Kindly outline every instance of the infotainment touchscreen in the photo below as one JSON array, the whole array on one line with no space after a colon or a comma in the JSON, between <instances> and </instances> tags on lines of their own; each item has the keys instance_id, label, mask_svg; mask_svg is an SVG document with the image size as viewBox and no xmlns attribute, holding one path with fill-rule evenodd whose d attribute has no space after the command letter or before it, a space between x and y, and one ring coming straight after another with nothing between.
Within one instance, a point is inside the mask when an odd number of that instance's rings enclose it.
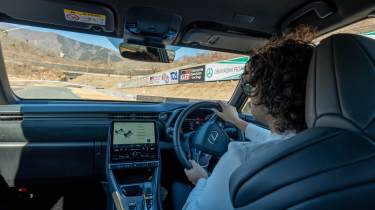
<instances>
[{"instance_id":1,"label":"infotainment touchscreen","mask_svg":"<svg viewBox=\"0 0 375 210\"><path fill-rule=\"evenodd\" d=\"M113 129L113 146L118 145L118 146L122 145L141 144L154 144L155 142L155 127L153 122L114 122Z\"/></svg>"}]
</instances>

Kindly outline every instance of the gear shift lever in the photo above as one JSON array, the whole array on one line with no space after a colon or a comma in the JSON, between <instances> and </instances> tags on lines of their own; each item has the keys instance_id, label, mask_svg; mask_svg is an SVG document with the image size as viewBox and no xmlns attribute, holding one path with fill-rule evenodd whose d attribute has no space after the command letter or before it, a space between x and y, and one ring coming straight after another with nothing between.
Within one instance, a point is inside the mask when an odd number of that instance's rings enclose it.
<instances>
[{"instance_id":1,"label":"gear shift lever","mask_svg":"<svg viewBox=\"0 0 375 210\"><path fill-rule=\"evenodd\" d=\"M152 205L153 195L152 190L152 186L151 182L145 182L143 186L143 197L144 199L145 209L151 209Z\"/></svg>"}]
</instances>

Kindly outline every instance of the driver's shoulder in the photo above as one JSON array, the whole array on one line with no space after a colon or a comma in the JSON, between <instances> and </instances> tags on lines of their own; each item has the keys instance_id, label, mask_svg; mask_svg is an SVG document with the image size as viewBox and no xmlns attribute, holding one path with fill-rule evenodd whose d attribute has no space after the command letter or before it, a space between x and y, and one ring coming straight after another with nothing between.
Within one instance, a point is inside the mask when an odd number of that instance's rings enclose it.
<instances>
[{"instance_id":1,"label":"driver's shoulder","mask_svg":"<svg viewBox=\"0 0 375 210\"><path fill-rule=\"evenodd\" d=\"M241 142L237 141L233 141L229 143L228 147L228 151L242 150L248 146L248 142Z\"/></svg>"},{"instance_id":2,"label":"driver's shoulder","mask_svg":"<svg viewBox=\"0 0 375 210\"><path fill-rule=\"evenodd\" d=\"M254 142L249 141L245 142L230 142L230 144L228 146L228 150L227 152L229 156L235 156L241 159L241 161L244 161L248 159L250 154L255 150L256 150L260 147L267 146L272 141L264 142Z\"/></svg>"},{"instance_id":3,"label":"driver's shoulder","mask_svg":"<svg viewBox=\"0 0 375 210\"><path fill-rule=\"evenodd\" d=\"M245 154L247 150L248 144L248 142L230 142L228 146L227 155L230 156L235 156L241 159L243 159L245 158Z\"/></svg>"}]
</instances>

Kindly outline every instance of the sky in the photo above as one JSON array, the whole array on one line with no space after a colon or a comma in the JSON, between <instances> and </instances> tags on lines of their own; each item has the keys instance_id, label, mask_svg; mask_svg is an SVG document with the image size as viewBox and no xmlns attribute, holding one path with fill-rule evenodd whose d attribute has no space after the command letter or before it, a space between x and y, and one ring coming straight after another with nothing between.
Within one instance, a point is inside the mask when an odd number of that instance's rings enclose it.
<instances>
[{"instance_id":1,"label":"sky","mask_svg":"<svg viewBox=\"0 0 375 210\"><path fill-rule=\"evenodd\" d=\"M58 34L65 37L80 41L86 43L100 46L118 52L118 46L114 46L108 38L101 36L96 35L73 32L72 32L60 30L50 29L38 27L19 25L17 24L12 24L13 28L7 30L10 30L8 31L15 30L19 30L15 28L32 30L42 32L50 32ZM185 56L193 56L197 54L203 53L207 53L210 51L191 48L180 47L176 52L175 60L179 60ZM114 41L112 42L121 43L122 39L110 38Z\"/></svg>"}]
</instances>

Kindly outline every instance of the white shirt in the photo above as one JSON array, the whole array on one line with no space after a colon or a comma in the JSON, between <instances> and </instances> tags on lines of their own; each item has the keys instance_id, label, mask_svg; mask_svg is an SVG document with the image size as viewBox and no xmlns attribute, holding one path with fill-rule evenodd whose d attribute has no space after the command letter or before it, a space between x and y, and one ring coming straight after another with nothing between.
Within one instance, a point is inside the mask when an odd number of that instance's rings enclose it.
<instances>
[{"instance_id":1,"label":"white shirt","mask_svg":"<svg viewBox=\"0 0 375 210\"><path fill-rule=\"evenodd\" d=\"M256 149L260 145L264 144L266 142L284 140L292 137L297 133L294 131L287 131L281 134L273 133L268 130L249 123L246 128L245 133L246 138L252 141L248 142L231 142L228 147L228 151L222 156L208 179L199 179L195 187L191 192L183 208L183 210L227 210L234 209L231 203L229 191L229 180L232 173L243 163L251 157L252 151Z\"/></svg>"}]
</instances>

